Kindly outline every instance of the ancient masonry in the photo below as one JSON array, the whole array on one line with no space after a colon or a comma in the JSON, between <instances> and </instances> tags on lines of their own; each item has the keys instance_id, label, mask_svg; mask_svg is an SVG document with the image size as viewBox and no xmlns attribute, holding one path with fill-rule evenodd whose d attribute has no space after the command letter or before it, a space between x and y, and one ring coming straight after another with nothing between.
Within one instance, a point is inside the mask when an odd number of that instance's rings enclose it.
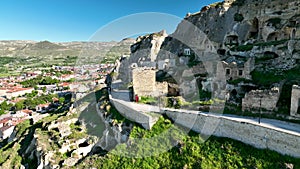
<instances>
[{"instance_id":1,"label":"ancient masonry","mask_svg":"<svg viewBox=\"0 0 300 169\"><path fill-rule=\"evenodd\" d=\"M132 72L133 82L133 86L134 94L136 94L139 96L159 96L166 95L168 92L168 83L164 82L165 83L160 83L156 82L156 70L153 68L149 68L143 67L145 68L138 67L140 68L134 68Z\"/></svg>"},{"instance_id":2,"label":"ancient masonry","mask_svg":"<svg viewBox=\"0 0 300 169\"><path fill-rule=\"evenodd\" d=\"M291 116L298 117L300 117L300 86L294 85L293 85L292 89L291 104L291 108L290 112Z\"/></svg>"},{"instance_id":3,"label":"ancient masonry","mask_svg":"<svg viewBox=\"0 0 300 169\"><path fill-rule=\"evenodd\" d=\"M250 79L251 79L251 71L254 70L254 61L253 57L250 57L246 62L242 61L239 60L233 57L230 57L224 61L222 61L224 69L225 69L225 73L227 80L233 80L241 78ZM221 71L223 70L218 70Z\"/></svg>"},{"instance_id":4,"label":"ancient masonry","mask_svg":"<svg viewBox=\"0 0 300 169\"><path fill-rule=\"evenodd\" d=\"M135 109L135 107L140 106L142 106L136 103L130 102L128 102L121 100L113 98L110 95L110 101L116 108L120 114L125 117L125 118L140 124L141 125L145 128L145 129L150 130L154 124L158 121L160 115L156 114L151 114L152 109L147 112L140 112Z\"/></svg>"},{"instance_id":5,"label":"ancient masonry","mask_svg":"<svg viewBox=\"0 0 300 169\"><path fill-rule=\"evenodd\" d=\"M195 111L173 110L167 109L164 113L176 123L184 126L191 129L196 132L204 134L209 136L212 135L220 137L225 137L234 139L240 141L258 148L267 148L276 151L280 153L290 155L299 158L300 156L300 133L269 127L270 126L259 125L254 122L242 122L238 120L234 120L224 117L211 114L203 114Z\"/></svg>"},{"instance_id":6,"label":"ancient masonry","mask_svg":"<svg viewBox=\"0 0 300 169\"><path fill-rule=\"evenodd\" d=\"M240 141L258 148L267 148L278 152L282 154L285 154L300 158L300 134L296 132L275 128L268 126L263 125L259 125L255 122L242 122L238 120L226 118L219 115L200 113L197 111L182 110L170 109L157 109L156 111L152 108L149 108L154 111L161 114L165 114L175 122L175 124L181 125L196 132L201 133L208 136L212 135L220 137L225 137L234 139ZM134 103L129 103L121 100L110 98L113 104L123 116L142 125L145 129L149 129L158 121L158 116L154 116L150 114L140 112L134 109Z\"/></svg>"},{"instance_id":7,"label":"ancient masonry","mask_svg":"<svg viewBox=\"0 0 300 169\"><path fill-rule=\"evenodd\" d=\"M271 111L275 110L277 102L278 102L280 94L280 91L278 87L275 87L270 90L253 90L246 94L244 98L242 100L242 107L243 111L246 110L257 110L261 108L266 110Z\"/></svg>"}]
</instances>

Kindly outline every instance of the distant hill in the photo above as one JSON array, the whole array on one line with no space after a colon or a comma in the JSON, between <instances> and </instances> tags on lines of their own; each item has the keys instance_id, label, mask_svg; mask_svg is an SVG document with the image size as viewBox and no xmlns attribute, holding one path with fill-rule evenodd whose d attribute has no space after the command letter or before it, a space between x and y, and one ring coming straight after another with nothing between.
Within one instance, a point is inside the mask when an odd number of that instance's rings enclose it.
<instances>
[{"instance_id":1,"label":"distant hill","mask_svg":"<svg viewBox=\"0 0 300 169\"><path fill-rule=\"evenodd\" d=\"M57 43L46 41L37 42L35 41L8 40L4 41L0 41L0 56L15 57L39 57L43 58L44 57L51 58L69 56L73 56L88 55L84 57L105 57L106 53L113 49L115 55L121 55L130 53L130 46L136 40L127 38L119 42L113 42L115 41L109 42L61 42Z\"/></svg>"}]
</instances>

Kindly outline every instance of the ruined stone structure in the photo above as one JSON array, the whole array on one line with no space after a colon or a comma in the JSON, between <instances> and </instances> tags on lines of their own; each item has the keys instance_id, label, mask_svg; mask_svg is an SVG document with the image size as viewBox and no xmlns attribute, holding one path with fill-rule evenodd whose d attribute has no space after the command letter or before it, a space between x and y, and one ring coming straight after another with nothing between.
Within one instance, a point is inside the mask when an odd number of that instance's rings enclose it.
<instances>
[{"instance_id":1,"label":"ruined stone structure","mask_svg":"<svg viewBox=\"0 0 300 169\"><path fill-rule=\"evenodd\" d=\"M230 57L223 61L222 60L224 70L217 70L219 71L223 71L225 70L226 79L229 80L235 80L240 78L251 79L251 74L250 74L254 69L254 59L255 58L251 57L247 59L249 60L245 61L244 60L248 58L245 58L239 60L234 57Z\"/></svg>"},{"instance_id":2,"label":"ruined stone structure","mask_svg":"<svg viewBox=\"0 0 300 169\"><path fill-rule=\"evenodd\" d=\"M136 94L139 96L162 96L167 94L168 92L168 83L160 83L156 82L156 70L157 69L144 67L142 68L138 67L140 68L135 68L132 70L133 86L134 94Z\"/></svg>"},{"instance_id":3,"label":"ruined stone structure","mask_svg":"<svg viewBox=\"0 0 300 169\"><path fill-rule=\"evenodd\" d=\"M176 67L176 60L173 58L169 58L171 59L158 60L157 65L158 70L168 70L168 69Z\"/></svg>"},{"instance_id":4,"label":"ruined stone structure","mask_svg":"<svg viewBox=\"0 0 300 169\"><path fill-rule=\"evenodd\" d=\"M148 68L150 69L142 68L134 68L132 71L133 85L134 93L140 96L145 96L149 95L155 91L156 86L155 69Z\"/></svg>"},{"instance_id":5,"label":"ruined stone structure","mask_svg":"<svg viewBox=\"0 0 300 169\"><path fill-rule=\"evenodd\" d=\"M133 62L138 67L152 67L167 72L169 76L178 78L176 80L181 90L181 95L185 93L196 93L200 81L203 90L211 91L213 96L223 99L232 91L226 91L227 82L231 80L242 79L247 79L251 80L251 73L256 66L258 72L269 71L283 71L291 69L300 64L300 22L299 9L300 2L296 0L288 0L284 2L277 0L225 0L225 2L220 3L203 7L199 12L187 15L178 26L175 32L167 36L164 32L155 33L148 35L139 37L136 44L132 45L131 50L132 54L126 61L127 65L124 70L128 72L123 81L128 83L132 81L132 74L130 66ZM247 94L243 101L243 110L248 110L261 108L269 111L276 110L276 104L279 97L279 92L272 91L253 91ZM134 80L136 85L136 91L142 95L153 95L152 91L156 91L156 83L153 76L140 76L148 80ZM240 89L236 98L232 100L239 104L241 97L245 93L254 88L260 84L250 84L249 90L245 85L241 88L240 83L234 87ZM193 70L190 77L185 77L184 72L192 67ZM150 85L141 86L142 83Z\"/></svg>"},{"instance_id":6,"label":"ruined stone structure","mask_svg":"<svg viewBox=\"0 0 300 169\"><path fill-rule=\"evenodd\" d=\"M280 93L280 89L277 87L275 87L270 90L253 90L246 94L244 98L242 100L242 109L243 111L248 110L255 110L264 109L270 111L272 111L276 109L276 105L279 99Z\"/></svg>"},{"instance_id":7,"label":"ruined stone structure","mask_svg":"<svg viewBox=\"0 0 300 169\"><path fill-rule=\"evenodd\" d=\"M292 89L291 102L291 106L290 115L296 117L300 118L300 86L294 85L293 85Z\"/></svg>"}]
</instances>

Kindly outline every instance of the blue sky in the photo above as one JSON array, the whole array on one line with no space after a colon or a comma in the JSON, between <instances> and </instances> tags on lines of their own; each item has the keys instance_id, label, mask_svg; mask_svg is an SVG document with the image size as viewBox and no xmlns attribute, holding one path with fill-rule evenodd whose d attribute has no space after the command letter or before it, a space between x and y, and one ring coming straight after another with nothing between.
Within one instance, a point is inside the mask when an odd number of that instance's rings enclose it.
<instances>
[{"instance_id":1,"label":"blue sky","mask_svg":"<svg viewBox=\"0 0 300 169\"><path fill-rule=\"evenodd\" d=\"M168 33L172 33L175 29L179 21L189 12L193 13L199 11L202 6L210 4L217 0L196 1L194 0L187 1L179 0L112 0L107 1L95 0L8 0L4 0L0 2L0 40L34 40L39 41L46 40L58 42L65 41L88 41L89 39L102 41L119 40L128 36L167 29ZM128 32L121 35L120 32Z\"/></svg>"}]
</instances>

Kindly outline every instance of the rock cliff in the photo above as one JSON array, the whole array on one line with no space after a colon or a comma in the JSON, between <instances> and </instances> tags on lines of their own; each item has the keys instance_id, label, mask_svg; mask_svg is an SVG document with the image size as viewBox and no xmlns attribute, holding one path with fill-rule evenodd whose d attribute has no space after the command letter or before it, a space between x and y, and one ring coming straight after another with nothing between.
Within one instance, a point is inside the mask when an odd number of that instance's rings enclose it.
<instances>
[{"instance_id":1,"label":"rock cliff","mask_svg":"<svg viewBox=\"0 0 300 169\"><path fill-rule=\"evenodd\" d=\"M167 36L162 33L155 33L138 38L136 43L131 46L131 53L130 57L123 60L120 65L119 72L119 78L123 80L127 86L132 81L131 72L132 67L154 67L172 77L180 87L181 91L181 95L187 95L191 98L196 96L189 95L193 93L197 95L197 90L206 90L212 93L213 96L232 101L236 104L242 104L242 99L252 88L257 89L271 89L274 85L279 83L283 85L283 89L288 88L287 93L291 93L291 84L288 82L292 79L291 72L299 71L300 55L300 7L299 9L300 2L296 0L288 0L284 2L277 0L224 0L204 7L198 12L192 14L188 13L178 26L175 32ZM281 93L277 105L290 105L291 103L287 101L289 96ZM293 76L293 81L299 82L300 76ZM270 82L263 82L262 77L270 79ZM169 77L157 77L160 79L169 79ZM246 82L242 86L237 82ZM236 83L233 87L227 84ZM159 34L161 38L155 38Z\"/></svg>"}]
</instances>

